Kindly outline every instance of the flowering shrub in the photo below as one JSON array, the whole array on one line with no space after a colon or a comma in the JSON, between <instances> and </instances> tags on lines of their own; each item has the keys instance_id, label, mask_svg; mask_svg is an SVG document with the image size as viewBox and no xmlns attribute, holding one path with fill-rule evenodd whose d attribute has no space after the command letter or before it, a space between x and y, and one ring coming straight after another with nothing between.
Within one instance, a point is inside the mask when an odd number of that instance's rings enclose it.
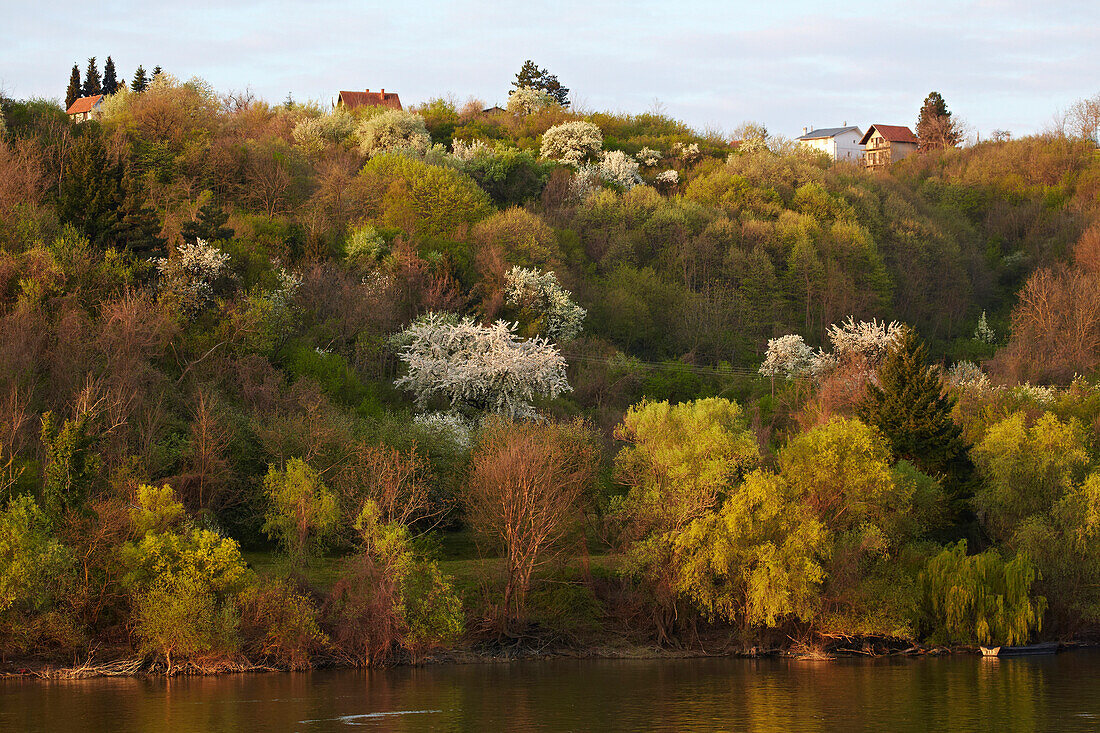
<instances>
[{"instance_id":1,"label":"flowering shrub","mask_svg":"<svg viewBox=\"0 0 1100 733\"><path fill-rule=\"evenodd\" d=\"M675 170L669 169L658 174L655 178L655 183L662 188L670 188L679 183L679 173Z\"/></svg>"},{"instance_id":2,"label":"flowering shrub","mask_svg":"<svg viewBox=\"0 0 1100 733\"><path fill-rule=\"evenodd\" d=\"M662 155L659 151L647 147L643 147L636 156L638 161L643 165L649 167L655 166L661 161Z\"/></svg>"},{"instance_id":3,"label":"flowering shrub","mask_svg":"<svg viewBox=\"0 0 1100 733\"><path fill-rule=\"evenodd\" d=\"M561 106L557 98L545 90L532 87L519 87L511 92L507 104L508 111L514 114L526 115Z\"/></svg>"},{"instance_id":4,"label":"flowering shrub","mask_svg":"<svg viewBox=\"0 0 1100 733\"><path fill-rule=\"evenodd\" d=\"M420 430L433 436L439 438L464 451L471 449L473 428L469 421L459 414L452 412L442 412L422 413L413 417L414 422Z\"/></svg>"},{"instance_id":5,"label":"flowering shrub","mask_svg":"<svg viewBox=\"0 0 1100 733\"><path fill-rule=\"evenodd\" d=\"M828 331L828 336L833 345L833 353L838 362L847 363L862 359L870 369L876 368L886 356L890 348L903 333L903 325L895 321L888 324L884 321L880 323L874 319L857 323L850 315L844 323L831 325Z\"/></svg>"},{"instance_id":6,"label":"flowering shrub","mask_svg":"<svg viewBox=\"0 0 1100 733\"><path fill-rule=\"evenodd\" d=\"M368 157L385 152L408 149L421 154L426 152L430 144L430 136L426 128L424 120L420 115L402 110L391 110L366 119L360 124L357 131L359 139L360 151Z\"/></svg>"},{"instance_id":7,"label":"flowering shrub","mask_svg":"<svg viewBox=\"0 0 1100 733\"><path fill-rule=\"evenodd\" d=\"M601 154L599 162L594 167L594 172L602 179L610 183L618 185L628 189L641 182L638 162L622 151L608 151Z\"/></svg>"},{"instance_id":8,"label":"flowering shrub","mask_svg":"<svg viewBox=\"0 0 1100 733\"><path fill-rule=\"evenodd\" d=\"M356 130L356 118L343 107L337 107L330 114L304 118L297 123L292 133L295 142L307 155L314 156L322 152L327 144L343 144L353 137Z\"/></svg>"},{"instance_id":9,"label":"flowering shrub","mask_svg":"<svg viewBox=\"0 0 1100 733\"><path fill-rule=\"evenodd\" d=\"M575 338L581 331L586 311L571 300L571 293L560 286L555 273L551 272L542 273L538 270L513 267L507 275L505 292L508 305L528 311L541 326L541 331L549 338L556 341L566 341Z\"/></svg>"},{"instance_id":10,"label":"flowering shrub","mask_svg":"<svg viewBox=\"0 0 1100 733\"><path fill-rule=\"evenodd\" d=\"M540 153L542 157L566 164L576 166L598 155L602 148L602 134L599 127L590 122L574 121L553 126L544 133Z\"/></svg>"},{"instance_id":11,"label":"flowering shrub","mask_svg":"<svg viewBox=\"0 0 1100 733\"><path fill-rule=\"evenodd\" d=\"M681 143L676 143L672 149L672 154L677 157L685 164L689 165L694 163L701 159L702 155L698 143L685 144Z\"/></svg>"},{"instance_id":12,"label":"flowering shrub","mask_svg":"<svg viewBox=\"0 0 1100 733\"><path fill-rule=\"evenodd\" d=\"M476 139L469 141L455 139L452 143L452 154L458 160L464 163L468 163L481 156L490 154L492 150L484 141Z\"/></svg>"},{"instance_id":13,"label":"flowering shrub","mask_svg":"<svg viewBox=\"0 0 1100 733\"><path fill-rule=\"evenodd\" d=\"M812 373L815 362L815 355L813 349L806 344L800 335L789 334L769 340L765 359L759 370L760 374L770 377L781 376L788 379L796 377L802 377Z\"/></svg>"},{"instance_id":14,"label":"flowering shrub","mask_svg":"<svg viewBox=\"0 0 1100 733\"><path fill-rule=\"evenodd\" d=\"M419 406L423 409L433 397L440 396L448 400L453 408L462 407L491 411L515 417L533 417L535 413L531 401L537 396L555 397L571 390L566 378L564 358L550 342L543 338L523 339L514 334L515 325L500 321L488 326L478 324L468 317L459 319L449 314L427 313L394 338L394 343L401 345L399 355L409 372L394 383L413 393Z\"/></svg>"},{"instance_id":15,"label":"flowering shrub","mask_svg":"<svg viewBox=\"0 0 1100 733\"><path fill-rule=\"evenodd\" d=\"M992 387L988 376L982 371L978 365L970 361L962 361L955 364L947 373L947 382L962 389L988 389Z\"/></svg>"},{"instance_id":16,"label":"flowering shrub","mask_svg":"<svg viewBox=\"0 0 1100 733\"><path fill-rule=\"evenodd\" d=\"M199 239L193 244L184 242L177 248L175 257L153 259L161 278L161 294L177 297L186 311L196 311L208 304L213 298L213 283L224 274L230 259L229 255L210 245L205 240Z\"/></svg>"}]
</instances>

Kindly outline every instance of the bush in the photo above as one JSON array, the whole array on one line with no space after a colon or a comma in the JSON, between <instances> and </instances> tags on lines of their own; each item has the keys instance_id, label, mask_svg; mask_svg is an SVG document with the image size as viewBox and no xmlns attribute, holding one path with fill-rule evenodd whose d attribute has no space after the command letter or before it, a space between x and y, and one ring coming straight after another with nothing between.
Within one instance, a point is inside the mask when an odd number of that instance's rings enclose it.
<instances>
[{"instance_id":1,"label":"bush","mask_svg":"<svg viewBox=\"0 0 1100 733\"><path fill-rule=\"evenodd\" d=\"M269 508L265 517L264 530L272 539L277 539L287 553L294 568L303 568L319 550L321 545L337 526L339 515L338 500L321 479L319 474L301 459L293 458L287 461L285 471L270 466L264 481L264 490L269 502Z\"/></svg>"},{"instance_id":2,"label":"bush","mask_svg":"<svg viewBox=\"0 0 1100 733\"><path fill-rule=\"evenodd\" d=\"M240 616L240 630L244 645L243 650L251 657L257 657L292 670L309 668L312 655L327 646L328 638L321 630L318 623L318 610L310 599L286 580L266 578L246 588L236 597Z\"/></svg>"},{"instance_id":3,"label":"bush","mask_svg":"<svg viewBox=\"0 0 1100 733\"><path fill-rule=\"evenodd\" d=\"M357 132L360 142L360 151L366 156L371 157L379 154L407 149L423 154L430 144L431 140L423 118L417 114L401 110L390 110L366 119L360 123Z\"/></svg>"}]
</instances>

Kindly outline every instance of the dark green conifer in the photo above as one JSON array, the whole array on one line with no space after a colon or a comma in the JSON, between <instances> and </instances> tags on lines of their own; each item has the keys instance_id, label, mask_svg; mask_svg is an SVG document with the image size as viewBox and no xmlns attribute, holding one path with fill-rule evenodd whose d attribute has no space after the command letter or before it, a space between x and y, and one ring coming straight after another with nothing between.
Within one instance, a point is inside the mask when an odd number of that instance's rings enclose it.
<instances>
[{"instance_id":1,"label":"dark green conifer","mask_svg":"<svg viewBox=\"0 0 1100 733\"><path fill-rule=\"evenodd\" d=\"M102 89L102 94L113 94L118 90L119 86L116 74L116 69L112 57L109 55L105 63L103 78Z\"/></svg>"},{"instance_id":2,"label":"dark green conifer","mask_svg":"<svg viewBox=\"0 0 1100 733\"><path fill-rule=\"evenodd\" d=\"M89 58L82 90L82 96L86 97L91 96L102 94L102 87L100 74L96 64L96 57Z\"/></svg>"},{"instance_id":3,"label":"dark green conifer","mask_svg":"<svg viewBox=\"0 0 1100 733\"><path fill-rule=\"evenodd\" d=\"M153 68L151 77L151 81L154 80L163 73L162 67L158 65Z\"/></svg>"},{"instance_id":4,"label":"dark green conifer","mask_svg":"<svg viewBox=\"0 0 1100 733\"><path fill-rule=\"evenodd\" d=\"M143 66L139 65L136 70L130 85L131 91L142 93L148 86L149 80Z\"/></svg>"},{"instance_id":5,"label":"dark green conifer","mask_svg":"<svg viewBox=\"0 0 1100 733\"><path fill-rule=\"evenodd\" d=\"M532 60L526 60L520 70L516 75L516 79L512 84L516 89L529 88L544 90L550 94L564 107L569 107L568 93L569 89L562 86L556 75L549 74L548 70L539 68Z\"/></svg>"},{"instance_id":6,"label":"dark green conifer","mask_svg":"<svg viewBox=\"0 0 1100 733\"><path fill-rule=\"evenodd\" d=\"M82 88L80 74L78 65L74 63L71 73L69 84L66 92L65 105L66 109L70 108L75 101L82 96Z\"/></svg>"},{"instance_id":7,"label":"dark green conifer","mask_svg":"<svg viewBox=\"0 0 1100 733\"><path fill-rule=\"evenodd\" d=\"M211 242L230 239L234 234L234 230L226 226L228 215L211 199L198 210L197 220L184 223L181 229L181 235L184 240L193 243L199 239Z\"/></svg>"}]
</instances>

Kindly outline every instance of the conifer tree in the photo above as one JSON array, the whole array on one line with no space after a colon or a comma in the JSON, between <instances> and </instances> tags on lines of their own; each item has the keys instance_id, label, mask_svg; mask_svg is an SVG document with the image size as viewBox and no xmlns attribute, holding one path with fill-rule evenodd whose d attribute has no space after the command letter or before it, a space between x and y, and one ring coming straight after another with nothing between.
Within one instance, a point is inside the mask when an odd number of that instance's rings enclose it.
<instances>
[{"instance_id":1,"label":"conifer tree","mask_svg":"<svg viewBox=\"0 0 1100 733\"><path fill-rule=\"evenodd\" d=\"M130 85L131 91L138 92L143 92L147 88L149 81L145 70L143 66L139 65L136 70Z\"/></svg>"},{"instance_id":2,"label":"conifer tree","mask_svg":"<svg viewBox=\"0 0 1100 733\"><path fill-rule=\"evenodd\" d=\"M82 96L82 88L80 74L78 65L74 63L71 73L69 84L66 93L66 99L65 103L66 109L70 108L75 101Z\"/></svg>"},{"instance_id":3,"label":"conifer tree","mask_svg":"<svg viewBox=\"0 0 1100 733\"><path fill-rule=\"evenodd\" d=\"M556 75L549 74L548 70L539 68L532 60L526 60L520 70L516 75L516 80L511 84L517 89L526 88L539 89L547 92L555 98L562 107L569 107L568 93L569 89L562 86Z\"/></svg>"},{"instance_id":4,"label":"conifer tree","mask_svg":"<svg viewBox=\"0 0 1100 733\"><path fill-rule=\"evenodd\" d=\"M181 229L181 236L185 241L194 243L198 238L209 242L231 239L234 234L234 230L226 226L228 215L211 199L198 210L197 220L184 223Z\"/></svg>"},{"instance_id":5,"label":"conifer tree","mask_svg":"<svg viewBox=\"0 0 1100 733\"><path fill-rule=\"evenodd\" d=\"M113 94L117 91L119 86L116 74L116 69L112 57L109 55L105 63L103 78L102 89L103 94Z\"/></svg>"},{"instance_id":6,"label":"conifer tree","mask_svg":"<svg viewBox=\"0 0 1100 733\"><path fill-rule=\"evenodd\" d=\"M88 61L82 92L82 96L86 97L91 96L102 94L102 87L100 73L96 65L96 57L91 57Z\"/></svg>"},{"instance_id":7,"label":"conifer tree","mask_svg":"<svg viewBox=\"0 0 1100 733\"><path fill-rule=\"evenodd\" d=\"M895 457L907 460L925 473L943 478L945 491L951 499L953 511L958 519L967 514L973 467L968 456L961 429L952 418L953 399L945 394L938 370L927 365L925 348L913 330L907 328L891 349L878 372L878 384L871 384L866 398L859 411L861 419L879 429L889 442Z\"/></svg>"},{"instance_id":8,"label":"conifer tree","mask_svg":"<svg viewBox=\"0 0 1100 733\"><path fill-rule=\"evenodd\" d=\"M922 106L916 126L916 133L919 140L919 145L922 150L944 149L957 146L962 137L957 124L952 118L952 113L948 110L945 100L938 92L932 91L926 98Z\"/></svg>"},{"instance_id":9,"label":"conifer tree","mask_svg":"<svg viewBox=\"0 0 1100 733\"><path fill-rule=\"evenodd\" d=\"M154 80L163 73L162 67L158 65L153 69L150 81Z\"/></svg>"}]
</instances>

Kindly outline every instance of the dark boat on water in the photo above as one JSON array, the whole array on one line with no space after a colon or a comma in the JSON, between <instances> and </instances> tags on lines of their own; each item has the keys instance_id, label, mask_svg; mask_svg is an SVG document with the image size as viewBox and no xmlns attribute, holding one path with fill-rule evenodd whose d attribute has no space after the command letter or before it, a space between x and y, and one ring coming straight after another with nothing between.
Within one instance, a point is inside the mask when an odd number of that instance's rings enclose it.
<instances>
[{"instance_id":1,"label":"dark boat on water","mask_svg":"<svg viewBox=\"0 0 1100 733\"><path fill-rule=\"evenodd\" d=\"M1025 656L1055 654L1059 648L1059 642L1049 642L1023 646L1014 646L980 647L983 657L994 657Z\"/></svg>"}]
</instances>

